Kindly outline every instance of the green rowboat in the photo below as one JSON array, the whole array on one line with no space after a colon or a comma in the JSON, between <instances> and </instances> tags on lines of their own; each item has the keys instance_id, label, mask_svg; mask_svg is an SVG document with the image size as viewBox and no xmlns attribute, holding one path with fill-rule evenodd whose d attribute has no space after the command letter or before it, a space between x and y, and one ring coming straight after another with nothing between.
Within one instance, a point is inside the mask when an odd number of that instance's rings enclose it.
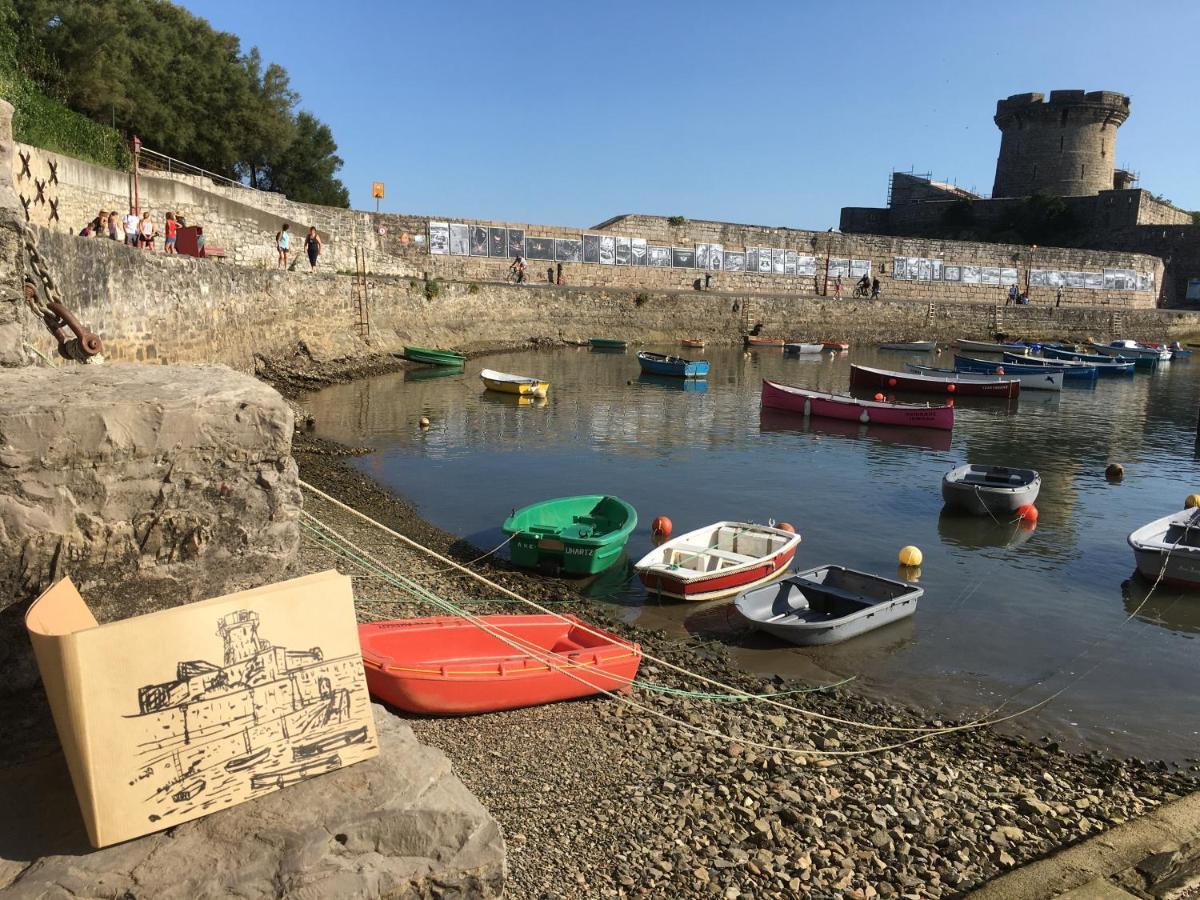
<instances>
[{"instance_id":1,"label":"green rowboat","mask_svg":"<svg viewBox=\"0 0 1200 900\"><path fill-rule=\"evenodd\" d=\"M589 343L591 347L596 349L617 350L626 350L628 341L621 339L599 338L590 338Z\"/></svg>"},{"instance_id":2,"label":"green rowboat","mask_svg":"<svg viewBox=\"0 0 1200 900\"><path fill-rule=\"evenodd\" d=\"M573 575L591 575L603 571L616 562L637 522L637 514L631 505L614 496L588 495L552 499L531 505L516 511L503 522L503 532L512 536L511 559L515 565L531 568L545 568Z\"/></svg>"},{"instance_id":3,"label":"green rowboat","mask_svg":"<svg viewBox=\"0 0 1200 900\"><path fill-rule=\"evenodd\" d=\"M441 366L447 366L462 367L465 363L465 357L461 354L448 350L406 346L404 350L404 356L411 361Z\"/></svg>"}]
</instances>

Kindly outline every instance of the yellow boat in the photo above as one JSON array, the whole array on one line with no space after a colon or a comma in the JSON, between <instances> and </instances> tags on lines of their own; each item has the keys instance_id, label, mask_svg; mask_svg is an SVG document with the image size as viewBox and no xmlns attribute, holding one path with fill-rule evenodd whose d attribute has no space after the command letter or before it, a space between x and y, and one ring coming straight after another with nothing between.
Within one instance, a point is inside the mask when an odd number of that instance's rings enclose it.
<instances>
[{"instance_id":1,"label":"yellow boat","mask_svg":"<svg viewBox=\"0 0 1200 900\"><path fill-rule=\"evenodd\" d=\"M504 373L488 369L481 370L480 376L487 389L502 393L513 394L523 397L545 398L549 389L549 383L536 378Z\"/></svg>"}]
</instances>

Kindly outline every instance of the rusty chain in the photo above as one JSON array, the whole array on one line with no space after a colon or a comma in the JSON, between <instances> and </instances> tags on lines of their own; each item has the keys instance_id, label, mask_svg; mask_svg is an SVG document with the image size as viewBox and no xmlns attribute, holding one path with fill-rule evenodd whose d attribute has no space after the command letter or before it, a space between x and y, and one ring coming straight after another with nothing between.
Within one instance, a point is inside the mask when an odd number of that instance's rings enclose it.
<instances>
[{"instance_id":1,"label":"rusty chain","mask_svg":"<svg viewBox=\"0 0 1200 900\"><path fill-rule=\"evenodd\" d=\"M103 346L100 338L80 322L76 316L62 303L62 297L39 251L36 233L29 223L23 223L24 243L34 273L40 281L47 300L44 304L38 296L37 284L27 276L24 286L24 299L31 311L42 320L48 330L58 343L58 353L62 358L81 363L103 363ZM74 337L68 336L68 328Z\"/></svg>"}]
</instances>

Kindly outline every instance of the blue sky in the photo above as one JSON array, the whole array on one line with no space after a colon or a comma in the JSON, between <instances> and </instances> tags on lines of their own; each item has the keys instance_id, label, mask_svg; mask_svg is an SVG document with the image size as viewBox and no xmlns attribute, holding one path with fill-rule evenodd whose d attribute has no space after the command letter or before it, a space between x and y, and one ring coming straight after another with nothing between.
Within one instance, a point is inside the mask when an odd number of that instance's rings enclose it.
<instances>
[{"instance_id":1,"label":"blue sky","mask_svg":"<svg viewBox=\"0 0 1200 900\"><path fill-rule=\"evenodd\" d=\"M345 164L341 174L356 208L372 208L370 181L386 182L385 211L588 227L616 214L633 212L823 229L835 225L842 205L883 205L891 169L914 170L990 192L1000 136L991 119L996 99L1017 93L1065 88L1118 91L1132 96L1132 114L1118 136L1118 163L1141 172L1142 184L1188 209L1200 209L1200 74L1193 45L1200 30L1200 4L1194 0L1126 2L754 2L598 2L322 2L294 0L284 5L187 0L184 5L287 69L305 107L331 125Z\"/></svg>"}]
</instances>

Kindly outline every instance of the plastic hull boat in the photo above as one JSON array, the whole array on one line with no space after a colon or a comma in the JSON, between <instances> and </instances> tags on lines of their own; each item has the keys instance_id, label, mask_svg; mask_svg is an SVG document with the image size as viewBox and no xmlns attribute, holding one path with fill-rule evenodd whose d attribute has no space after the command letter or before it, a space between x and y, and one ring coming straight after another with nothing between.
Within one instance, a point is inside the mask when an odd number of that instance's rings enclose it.
<instances>
[{"instance_id":1,"label":"plastic hull boat","mask_svg":"<svg viewBox=\"0 0 1200 900\"><path fill-rule=\"evenodd\" d=\"M465 362L465 356L454 351L438 349L407 346L404 349L404 356L411 361L439 366L462 367Z\"/></svg>"},{"instance_id":2,"label":"plastic hull boat","mask_svg":"<svg viewBox=\"0 0 1200 900\"><path fill-rule=\"evenodd\" d=\"M681 342L682 346L697 349L703 349L705 346L705 341L702 339L683 339Z\"/></svg>"},{"instance_id":3,"label":"plastic hull boat","mask_svg":"<svg viewBox=\"0 0 1200 900\"><path fill-rule=\"evenodd\" d=\"M739 615L753 628L802 646L826 645L840 642L910 616L914 613L923 589L885 578L836 566L822 566L798 573L775 584L749 590L738 596L734 605Z\"/></svg>"},{"instance_id":4,"label":"plastic hull boat","mask_svg":"<svg viewBox=\"0 0 1200 900\"><path fill-rule=\"evenodd\" d=\"M731 596L750 586L767 583L785 573L801 540L800 535L770 526L724 521L682 535L663 544L638 561L634 567L650 595L693 601L706 601Z\"/></svg>"},{"instance_id":5,"label":"plastic hull boat","mask_svg":"<svg viewBox=\"0 0 1200 900\"><path fill-rule=\"evenodd\" d=\"M917 341L915 342L889 342L880 344L878 349L887 350L918 352L932 352L936 347L936 341Z\"/></svg>"},{"instance_id":6,"label":"plastic hull boat","mask_svg":"<svg viewBox=\"0 0 1200 900\"><path fill-rule=\"evenodd\" d=\"M784 339L764 336L761 337L748 335L744 337L744 343L747 348L780 348L784 347L785 343Z\"/></svg>"},{"instance_id":7,"label":"plastic hull boat","mask_svg":"<svg viewBox=\"0 0 1200 900\"><path fill-rule=\"evenodd\" d=\"M511 560L515 565L532 568L547 568L575 575L597 574L616 562L637 522L636 510L624 501L614 496L586 495L547 500L516 511L503 522L502 530L511 537Z\"/></svg>"},{"instance_id":8,"label":"plastic hull boat","mask_svg":"<svg viewBox=\"0 0 1200 900\"><path fill-rule=\"evenodd\" d=\"M937 368L909 363L905 366L911 372L956 380L960 382L991 382L1007 380L1017 380L1023 391L1033 390L1062 391L1063 377L1061 373L1047 370L1043 373L1029 374L1007 374L1002 376L977 373L957 372L953 369Z\"/></svg>"},{"instance_id":9,"label":"plastic hull boat","mask_svg":"<svg viewBox=\"0 0 1200 900\"><path fill-rule=\"evenodd\" d=\"M825 349L822 343L793 343L784 343L784 352L790 354L819 354Z\"/></svg>"},{"instance_id":10,"label":"plastic hull boat","mask_svg":"<svg viewBox=\"0 0 1200 900\"><path fill-rule=\"evenodd\" d=\"M360 624L359 636L370 695L406 712L437 715L462 715L525 707L605 692L627 691L641 661L640 646L587 626L573 616L534 615L493 615L480 617L481 626L457 617L434 617Z\"/></svg>"},{"instance_id":11,"label":"plastic hull boat","mask_svg":"<svg viewBox=\"0 0 1200 900\"><path fill-rule=\"evenodd\" d=\"M987 353L1004 353L1009 352L1024 355L1028 353L1028 347L1024 344L1014 344L960 339L955 342L956 347L964 352Z\"/></svg>"},{"instance_id":12,"label":"plastic hull boat","mask_svg":"<svg viewBox=\"0 0 1200 900\"><path fill-rule=\"evenodd\" d=\"M1161 578L1164 583L1200 590L1200 508L1191 508L1160 518L1136 530L1129 535L1128 542L1134 551L1138 572L1153 582Z\"/></svg>"},{"instance_id":13,"label":"plastic hull boat","mask_svg":"<svg viewBox=\"0 0 1200 900\"><path fill-rule=\"evenodd\" d=\"M997 370L1001 370L1002 374L1036 374L1048 371L1061 372L1065 380L1094 382L1098 376L1097 369L1083 365L1073 366L1068 364L1060 367L1023 363L990 361L955 355L955 371L989 374L997 374Z\"/></svg>"},{"instance_id":14,"label":"plastic hull boat","mask_svg":"<svg viewBox=\"0 0 1200 900\"><path fill-rule=\"evenodd\" d=\"M1014 354L1004 353L1004 364L1007 366L1011 364L1031 366L1040 366L1051 370L1068 369L1082 367L1094 369L1098 375L1133 375L1135 362L1115 359L1104 362L1095 362L1026 356L1018 356Z\"/></svg>"},{"instance_id":15,"label":"plastic hull boat","mask_svg":"<svg viewBox=\"0 0 1200 900\"><path fill-rule=\"evenodd\" d=\"M709 369L709 363L705 360L693 361L678 357L642 351L637 354L638 361L642 371L647 374L683 378L703 378L707 376Z\"/></svg>"},{"instance_id":16,"label":"plastic hull boat","mask_svg":"<svg viewBox=\"0 0 1200 900\"><path fill-rule=\"evenodd\" d=\"M1018 379L998 377L990 381L973 381L935 375L897 372L852 364L850 368L850 385L865 387L880 387L894 390L960 396L985 396L1007 398L1016 397L1020 394L1021 385Z\"/></svg>"},{"instance_id":17,"label":"plastic hull boat","mask_svg":"<svg viewBox=\"0 0 1200 900\"><path fill-rule=\"evenodd\" d=\"M541 398L546 396L549 388L549 383L540 379L500 372L488 369L484 369L479 375L487 389L503 393Z\"/></svg>"},{"instance_id":18,"label":"plastic hull boat","mask_svg":"<svg viewBox=\"0 0 1200 900\"><path fill-rule=\"evenodd\" d=\"M628 342L622 339L596 338L590 338L589 343L592 348L606 350L625 350Z\"/></svg>"},{"instance_id":19,"label":"plastic hull boat","mask_svg":"<svg viewBox=\"0 0 1200 900\"><path fill-rule=\"evenodd\" d=\"M1108 356L1124 356L1131 357L1136 360L1145 359L1155 361L1168 361L1171 357L1171 351L1163 348L1145 346L1130 340L1117 340L1107 345L1091 342L1091 346L1099 353Z\"/></svg>"},{"instance_id":20,"label":"plastic hull boat","mask_svg":"<svg viewBox=\"0 0 1200 900\"><path fill-rule=\"evenodd\" d=\"M942 492L944 503L948 508L960 510L976 515L1010 515L1020 507L1036 502L1041 483L1040 475L1034 470L968 464L953 469L942 478Z\"/></svg>"},{"instance_id":21,"label":"plastic hull boat","mask_svg":"<svg viewBox=\"0 0 1200 900\"><path fill-rule=\"evenodd\" d=\"M843 341L827 341L822 342L823 349L828 351L839 352L848 350L850 346L849 342Z\"/></svg>"},{"instance_id":22,"label":"plastic hull boat","mask_svg":"<svg viewBox=\"0 0 1200 900\"><path fill-rule=\"evenodd\" d=\"M761 397L761 407L786 410L807 416L816 416L855 421L865 424L893 425L951 430L954 422L954 408L950 406L860 400L848 395L812 391L764 380Z\"/></svg>"}]
</instances>

